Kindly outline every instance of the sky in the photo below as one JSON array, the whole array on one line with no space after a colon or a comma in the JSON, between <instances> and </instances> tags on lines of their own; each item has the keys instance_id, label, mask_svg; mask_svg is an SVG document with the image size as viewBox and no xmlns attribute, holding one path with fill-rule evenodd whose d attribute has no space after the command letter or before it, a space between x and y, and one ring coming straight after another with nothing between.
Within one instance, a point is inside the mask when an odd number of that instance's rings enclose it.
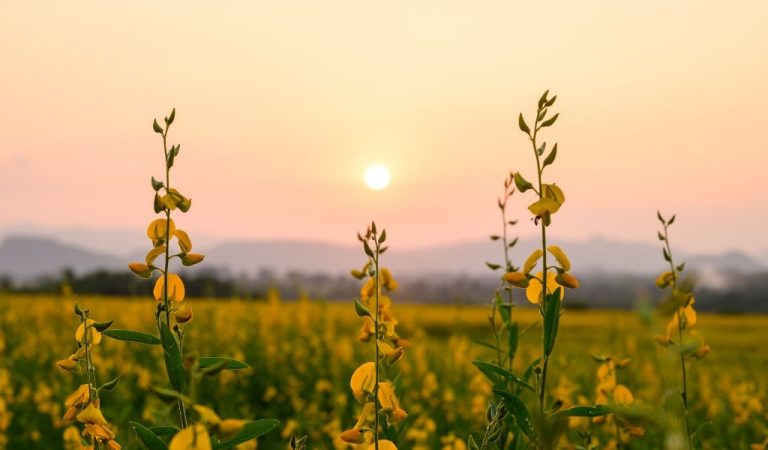
<instances>
[{"instance_id":1,"label":"sky","mask_svg":"<svg viewBox=\"0 0 768 450\"><path fill-rule=\"evenodd\" d=\"M494 1L284 2L123 1L4 1L0 11L0 227L76 227L96 230L135 229L139 235L153 218L150 176L162 177L162 143L150 125L175 107L178 113L168 139L182 148L172 173L172 185L193 199L192 210L175 221L189 232L225 239L303 239L355 245L355 233L373 219L387 229L391 245L412 248L483 239L500 228L496 199L510 170L535 179L534 152L516 125L519 111L530 117L543 90L557 94L558 122L543 135L549 143L559 142L558 161L545 172L544 181L561 185L567 200L550 227L550 238L578 240L598 236L613 239L654 242L657 208L666 216L677 213L671 241L685 250L708 252L735 250L767 253L768 188L766 184L768 104L768 1ZM537 231L525 207L534 200L529 192L512 196L510 216L521 220L511 233L529 237ZM390 187L374 192L363 184L364 169L375 162L389 167L393 178Z\"/></svg>"}]
</instances>

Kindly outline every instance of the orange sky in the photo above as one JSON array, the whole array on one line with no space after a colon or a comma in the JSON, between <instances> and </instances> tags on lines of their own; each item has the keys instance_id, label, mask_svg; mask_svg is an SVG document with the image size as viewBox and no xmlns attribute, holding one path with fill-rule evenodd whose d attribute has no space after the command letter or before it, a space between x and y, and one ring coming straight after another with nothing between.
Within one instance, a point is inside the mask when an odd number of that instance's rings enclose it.
<instances>
[{"instance_id":1,"label":"orange sky","mask_svg":"<svg viewBox=\"0 0 768 450\"><path fill-rule=\"evenodd\" d=\"M691 250L767 249L768 189L766 185L768 105L768 1L523 2L517 1L456 2L432 1L353 2L45 1L4 2L0 10L0 228L26 223L56 226L143 228L152 217L149 176L162 174L162 149L150 123L176 106L179 114L170 139L182 145L173 184L194 199L192 211L180 220L188 231L226 238L301 238L355 244L354 234L373 218L387 227L394 245L406 247L479 239L498 230L495 198L509 169L533 175L533 156L515 122L518 110L530 114L543 89L557 93L561 118L547 137L560 143L558 161L546 177L564 188L568 200L553 224L551 235L576 240L593 236L652 241L656 232L655 210L679 213L672 243ZM392 187L379 192L369 191L361 181L365 166L377 162L391 167ZM530 197L517 196L512 215L527 220ZM532 235L534 226L523 219L516 233Z\"/></svg>"}]
</instances>

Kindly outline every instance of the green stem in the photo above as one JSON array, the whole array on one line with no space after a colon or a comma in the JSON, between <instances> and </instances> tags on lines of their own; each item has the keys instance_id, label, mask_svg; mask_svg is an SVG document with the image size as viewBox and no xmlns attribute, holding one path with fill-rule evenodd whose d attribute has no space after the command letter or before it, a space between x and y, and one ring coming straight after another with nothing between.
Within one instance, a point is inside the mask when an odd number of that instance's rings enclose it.
<instances>
[{"instance_id":1,"label":"green stem","mask_svg":"<svg viewBox=\"0 0 768 450\"><path fill-rule=\"evenodd\" d=\"M164 268L163 272L164 276L163 291L163 303L165 311L166 321L169 331L171 329L170 314L170 302L168 296L168 284L170 253L170 241L171 237L170 233L171 215L170 209L165 207L166 219L165 247L164 262ZM168 162L167 135L169 126L168 124L162 136L163 138L163 145L165 160L165 182L166 192L170 192L170 168ZM186 428L188 424L184 402L178 398L177 403L179 412L181 429ZM181 342L179 342L179 351L181 357Z\"/></svg>"},{"instance_id":2,"label":"green stem","mask_svg":"<svg viewBox=\"0 0 768 450\"><path fill-rule=\"evenodd\" d=\"M542 340L542 365L541 382L539 386L538 399L538 404L540 420L541 446L543 446L544 438L545 405L546 401L546 387L549 357L546 352L546 347ZM540 311L542 314L542 319L545 318L547 305L546 300L548 292L547 281L547 254L546 225L542 219L540 225L541 231L542 253L542 265L544 269L542 276L542 297L540 303ZM542 177L543 170L538 150L536 138L539 130L538 123L540 108L538 109L533 134L530 138L536 160L537 169L538 195L540 200L543 198ZM543 339L544 333L541 334Z\"/></svg>"},{"instance_id":3,"label":"green stem","mask_svg":"<svg viewBox=\"0 0 768 450\"><path fill-rule=\"evenodd\" d=\"M688 406L687 376L686 372L685 357L681 352L680 357L682 380L682 387L681 396L683 404L686 432L688 448L691 449L693 448L690 428ZM673 295L676 291L677 273L673 260L671 248L668 235L668 224L664 222L664 240L669 260L671 271L673 275L671 284ZM683 340L683 327L681 307L677 306L676 310L678 325L679 344L682 346Z\"/></svg>"},{"instance_id":4,"label":"green stem","mask_svg":"<svg viewBox=\"0 0 768 450\"><path fill-rule=\"evenodd\" d=\"M375 340L375 374L374 397L375 412L374 423L374 444L375 450L379 450L379 402L378 398L379 388L379 348L378 344L379 336L379 252L380 250L378 241L375 247L374 269L375 314L374 318ZM374 240L376 241L375 233Z\"/></svg>"}]
</instances>

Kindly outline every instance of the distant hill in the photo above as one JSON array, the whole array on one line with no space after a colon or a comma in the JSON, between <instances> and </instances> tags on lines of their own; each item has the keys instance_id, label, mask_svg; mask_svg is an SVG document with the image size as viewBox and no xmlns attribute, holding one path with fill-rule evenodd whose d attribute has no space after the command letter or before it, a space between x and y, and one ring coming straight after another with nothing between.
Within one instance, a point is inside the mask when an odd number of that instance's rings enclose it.
<instances>
[{"instance_id":1,"label":"distant hill","mask_svg":"<svg viewBox=\"0 0 768 450\"><path fill-rule=\"evenodd\" d=\"M342 274L362 265L365 260L362 250L356 247L304 241L230 241L206 247L196 246L197 250L208 255L205 266L221 268L234 273L252 274L262 270L268 270L279 274L288 272ZM59 273L63 268L69 267L80 272L98 269L124 268L129 261L143 259L143 251L130 256L93 251L47 238L27 237L8 237L0 245L0 274L26 278L42 275ZM626 242L596 238L585 241L559 243L567 252L573 264L575 273L580 276L608 276L614 274L648 277L666 269L659 246L650 244ZM411 250L400 250L393 246L385 255L386 264L402 276L417 276L443 274L459 274L467 276L492 276L484 261L499 263L500 244L496 242L479 241ZM701 284L716 288L730 277L739 274L748 275L767 270L761 262L738 251L714 255L677 253L678 261L686 261L688 271L699 273ZM534 239L520 241L511 251L512 261L518 265L538 245Z\"/></svg>"},{"instance_id":2,"label":"distant hill","mask_svg":"<svg viewBox=\"0 0 768 450\"><path fill-rule=\"evenodd\" d=\"M9 276L19 280L24 280L46 275L60 274L64 269L69 268L78 273L85 273L100 269L117 269L125 266L124 260L115 256L86 250L74 246L62 244L52 239L24 237L9 237L0 244L0 274Z\"/></svg>"}]
</instances>

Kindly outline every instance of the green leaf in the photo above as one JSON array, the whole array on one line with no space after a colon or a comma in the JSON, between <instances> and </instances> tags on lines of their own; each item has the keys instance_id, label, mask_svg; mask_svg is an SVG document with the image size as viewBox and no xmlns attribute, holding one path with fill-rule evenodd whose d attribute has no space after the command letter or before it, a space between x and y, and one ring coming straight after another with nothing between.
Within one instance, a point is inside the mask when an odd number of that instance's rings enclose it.
<instances>
[{"instance_id":1,"label":"green leaf","mask_svg":"<svg viewBox=\"0 0 768 450\"><path fill-rule=\"evenodd\" d=\"M164 183L155 179L153 176L151 179L151 184L154 191L158 191L164 187Z\"/></svg>"},{"instance_id":2,"label":"green leaf","mask_svg":"<svg viewBox=\"0 0 768 450\"><path fill-rule=\"evenodd\" d=\"M367 240L364 240L363 243L365 254L372 258L374 257L374 254L369 245Z\"/></svg>"},{"instance_id":3,"label":"green leaf","mask_svg":"<svg viewBox=\"0 0 768 450\"><path fill-rule=\"evenodd\" d=\"M494 344L480 340L474 339L471 341L477 344L491 349L495 351L500 351L501 349L499 348Z\"/></svg>"},{"instance_id":4,"label":"green leaf","mask_svg":"<svg viewBox=\"0 0 768 450\"><path fill-rule=\"evenodd\" d=\"M548 127L554 124L559 116L559 113L557 113L549 119L543 122L542 121L541 128Z\"/></svg>"},{"instance_id":5,"label":"green leaf","mask_svg":"<svg viewBox=\"0 0 768 450\"><path fill-rule=\"evenodd\" d=\"M544 313L543 332L544 336L543 337L545 355L550 355L554 347L559 325L560 307L561 303L560 294L560 290L563 288L558 287L553 294L546 295L546 308Z\"/></svg>"},{"instance_id":6,"label":"green leaf","mask_svg":"<svg viewBox=\"0 0 768 450\"><path fill-rule=\"evenodd\" d=\"M240 432L232 438L224 442L213 446L214 450L222 450L234 448L237 445L259 437L275 429L280 423L278 420L272 419L263 419L247 423Z\"/></svg>"},{"instance_id":7,"label":"green leaf","mask_svg":"<svg viewBox=\"0 0 768 450\"><path fill-rule=\"evenodd\" d=\"M663 255L664 259L668 262L671 262L671 257L669 253L666 248L663 248Z\"/></svg>"},{"instance_id":8,"label":"green leaf","mask_svg":"<svg viewBox=\"0 0 768 450\"><path fill-rule=\"evenodd\" d=\"M136 422L129 422L141 441L145 446L149 450L166 450L167 448L166 444L162 441L160 437L148 428Z\"/></svg>"},{"instance_id":9,"label":"green leaf","mask_svg":"<svg viewBox=\"0 0 768 450\"><path fill-rule=\"evenodd\" d=\"M573 407L567 410L561 411L558 413L563 414L568 416L587 417L594 417L603 416L609 414L613 412L611 408L606 405L601 405L599 404L591 407L587 406L579 406Z\"/></svg>"},{"instance_id":10,"label":"green leaf","mask_svg":"<svg viewBox=\"0 0 768 450\"><path fill-rule=\"evenodd\" d=\"M506 407L513 416L515 423L528 438L532 440L536 440L535 433L529 410L525 404L520 398L509 392L499 389L493 389L494 392L501 397Z\"/></svg>"},{"instance_id":11,"label":"green leaf","mask_svg":"<svg viewBox=\"0 0 768 450\"><path fill-rule=\"evenodd\" d=\"M673 214L673 215L669 220L667 223L667 225L672 225L674 222L676 217L677 216Z\"/></svg>"},{"instance_id":12,"label":"green leaf","mask_svg":"<svg viewBox=\"0 0 768 450\"><path fill-rule=\"evenodd\" d=\"M485 262L486 266L492 270L494 271L498 270L501 266L498 264L491 263L489 262Z\"/></svg>"},{"instance_id":13,"label":"green leaf","mask_svg":"<svg viewBox=\"0 0 768 450\"><path fill-rule=\"evenodd\" d=\"M171 125L173 122L175 118L175 112L176 114L175 108L173 108L171 113L169 117L168 117L166 121L167 125Z\"/></svg>"},{"instance_id":14,"label":"green leaf","mask_svg":"<svg viewBox=\"0 0 768 450\"><path fill-rule=\"evenodd\" d=\"M193 404L194 402L189 398L178 392L174 390L155 386L152 386L151 389L153 393L154 393L162 400L170 402L180 400L188 404Z\"/></svg>"},{"instance_id":15,"label":"green leaf","mask_svg":"<svg viewBox=\"0 0 768 450\"><path fill-rule=\"evenodd\" d=\"M519 332L519 328L517 322L512 322L514 323L509 323L507 328L508 334L508 352L511 357L516 354L518 346Z\"/></svg>"},{"instance_id":16,"label":"green leaf","mask_svg":"<svg viewBox=\"0 0 768 450\"><path fill-rule=\"evenodd\" d=\"M198 360L198 364L200 368L204 368L215 365L222 361L226 363L223 368L226 370L236 370L245 369L251 367L245 363L231 358L221 357L199 357Z\"/></svg>"},{"instance_id":17,"label":"green leaf","mask_svg":"<svg viewBox=\"0 0 768 450\"><path fill-rule=\"evenodd\" d=\"M356 314L361 317L366 317L364 316L372 317L371 313L368 308L364 305L356 298L354 300L354 306Z\"/></svg>"},{"instance_id":18,"label":"green leaf","mask_svg":"<svg viewBox=\"0 0 768 450\"><path fill-rule=\"evenodd\" d=\"M476 366L482 371L487 374L489 372L494 373L514 383L516 383L527 389L528 389L532 392L536 392L534 388L528 383L507 370L503 368L499 367L494 364L479 360L476 360L472 362Z\"/></svg>"},{"instance_id":19,"label":"green leaf","mask_svg":"<svg viewBox=\"0 0 768 450\"><path fill-rule=\"evenodd\" d=\"M112 325L113 321L105 321L103 322L96 322L91 325L95 329L100 332L104 332L105 331Z\"/></svg>"},{"instance_id":20,"label":"green leaf","mask_svg":"<svg viewBox=\"0 0 768 450\"><path fill-rule=\"evenodd\" d=\"M557 145L556 143L552 150L548 155L543 162L543 167L545 167L552 164L555 160L557 155Z\"/></svg>"},{"instance_id":21,"label":"green leaf","mask_svg":"<svg viewBox=\"0 0 768 450\"><path fill-rule=\"evenodd\" d=\"M137 342L150 345L160 345L162 341L153 335L141 332L121 329L114 329L112 330L106 330L103 334L111 338L116 340Z\"/></svg>"},{"instance_id":22,"label":"green leaf","mask_svg":"<svg viewBox=\"0 0 768 450\"><path fill-rule=\"evenodd\" d=\"M657 216L660 222L665 223L665 221L660 213L661 212L657 210Z\"/></svg>"},{"instance_id":23,"label":"green leaf","mask_svg":"<svg viewBox=\"0 0 768 450\"><path fill-rule=\"evenodd\" d=\"M156 119L153 122L153 129L156 133L163 134L163 130L161 126L158 123Z\"/></svg>"},{"instance_id":24,"label":"green leaf","mask_svg":"<svg viewBox=\"0 0 768 450\"><path fill-rule=\"evenodd\" d=\"M98 389L99 392L103 390L108 391L113 390L118 384L121 376L117 376L117 377L101 385Z\"/></svg>"},{"instance_id":25,"label":"green leaf","mask_svg":"<svg viewBox=\"0 0 768 450\"><path fill-rule=\"evenodd\" d=\"M523 375L523 379L527 381L528 380L530 380L533 374L536 367L540 362L541 361L541 357L540 357L531 362L531 363L526 370Z\"/></svg>"},{"instance_id":26,"label":"green leaf","mask_svg":"<svg viewBox=\"0 0 768 450\"><path fill-rule=\"evenodd\" d=\"M664 235L660 232L657 232L658 238L660 241L664 241L665 239Z\"/></svg>"},{"instance_id":27,"label":"green leaf","mask_svg":"<svg viewBox=\"0 0 768 450\"><path fill-rule=\"evenodd\" d=\"M546 90L542 95L539 100L538 103L538 108L541 109L545 105L547 101L547 97L549 92L549 90Z\"/></svg>"},{"instance_id":28,"label":"green leaf","mask_svg":"<svg viewBox=\"0 0 768 450\"><path fill-rule=\"evenodd\" d=\"M169 152L167 159L167 166L169 169L173 167L173 165L175 158L176 155L172 148Z\"/></svg>"},{"instance_id":29,"label":"green leaf","mask_svg":"<svg viewBox=\"0 0 768 450\"><path fill-rule=\"evenodd\" d=\"M387 237L386 232L386 230L382 230L382 232L379 238L379 244L380 244L385 242Z\"/></svg>"},{"instance_id":30,"label":"green leaf","mask_svg":"<svg viewBox=\"0 0 768 450\"><path fill-rule=\"evenodd\" d=\"M500 239L500 236L498 235L490 235L489 237L492 241L496 241Z\"/></svg>"},{"instance_id":31,"label":"green leaf","mask_svg":"<svg viewBox=\"0 0 768 450\"><path fill-rule=\"evenodd\" d=\"M510 318L510 311L504 303L503 299L500 293L497 290L494 300L504 323L509 322Z\"/></svg>"},{"instance_id":32,"label":"green leaf","mask_svg":"<svg viewBox=\"0 0 768 450\"><path fill-rule=\"evenodd\" d=\"M533 188L533 185L522 176L519 172L515 172L514 177L515 184L520 192L524 192L528 190Z\"/></svg>"},{"instance_id":33,"label":"green leaf","mask_svg":"<svg viewBox=\"0 0 768 450\"><path fill-rule=\"evenodd\" d=\"M183 392L185 381L180 349L178 342L170 330L165 322L161 322L160 331L161 342L164 352L164 358L167 374L172 387L179 393Z\"/></svg>"},{"instance_id":34,"label":"green leaf","mask_svg":"<svg viewBox=\"0 0 768 450\"><path fill-rule=\"evenodd\" d=\"M162 437L167 436L172 436L181 431L177 427L169 426L156 426L149 429L158 436Z\"/></svg>"},{"instance_id":35,"label":"green leaf","mask_svg":"<svg viewBox=\"0 0 768 450\"><path fill-rule=\"evenodd\" d=\"M519 129L525 133L530 135L530 129L526 123L523 117L522 113L520 113L519 118Z\"/></svg>"}]
</instances>

